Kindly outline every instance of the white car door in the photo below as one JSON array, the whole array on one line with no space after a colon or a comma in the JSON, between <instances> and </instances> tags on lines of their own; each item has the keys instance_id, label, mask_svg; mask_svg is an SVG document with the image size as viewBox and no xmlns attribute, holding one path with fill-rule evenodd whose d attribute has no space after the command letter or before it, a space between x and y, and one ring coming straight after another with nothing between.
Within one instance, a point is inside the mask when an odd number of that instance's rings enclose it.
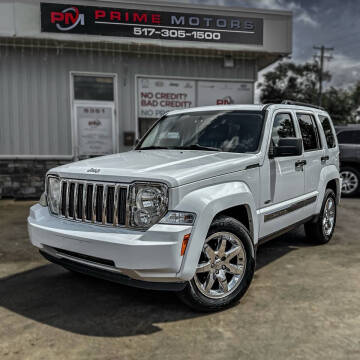
<instances>
[{"instance_id":1,"label":"white car door","mask_svg":"<svg viewBox=\"0 0 360 360\"><path fill-rule=\"evenodd\" d=\"M317 196L321 170L322 170L323 164L326 164L325 159L325 150L320 138L318 125L313 113L298 112L296 113L303 140L304 152L304 159L306 162L304 166L305 182L305 194L312 194L313 196Z\"/></svg>"},{"instance_id":2,"label":"white car door","mask_svg":"<svg viewBox=\"0 0 360 360\"><path fill-rule=\"evenodd\" d=\"M295 205L302 200L304 193L304 178L303 163L304 159L303 155L270 158L267 154L261 170L261 177L262 181L261 190L261 195L262 207L259 211L260 237L265 237L289 226L297 222L297 215ZM300 132L292 112L288 110L279 110L273 114L272 125L272 131L271 135L270 146L276 146L280 138L301 138Z\"/></svg>"}]
</instances>

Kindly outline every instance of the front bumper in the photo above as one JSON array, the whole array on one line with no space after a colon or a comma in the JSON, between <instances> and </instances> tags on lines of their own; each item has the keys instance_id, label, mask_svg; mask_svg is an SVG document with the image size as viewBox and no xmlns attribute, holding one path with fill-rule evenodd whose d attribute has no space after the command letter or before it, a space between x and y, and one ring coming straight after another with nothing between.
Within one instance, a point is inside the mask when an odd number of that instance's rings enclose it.
<instances>
[{"instance_id":1,"label":"front bumper","mask_svg":"<svg viewBox=\"0 0 360 360\"><path fill-rule=\"evenodd\" d=\"M192 232L192 226L170 225L156 224L145 232L113 227L96 225L66 220L51 215L46 207L37 204L31 207L28 219L28 227L31 243L53 259L51 261L59 263L65 260L94 269L105 271L127 278L141 281L154 282L182 283L187 279L182 279L180 273L183 258L180 254L183 236ZM85 255L80 258L66 254L60 250ZM94 261L91 257L100 261Z\"/></svg>"}]
</instances>

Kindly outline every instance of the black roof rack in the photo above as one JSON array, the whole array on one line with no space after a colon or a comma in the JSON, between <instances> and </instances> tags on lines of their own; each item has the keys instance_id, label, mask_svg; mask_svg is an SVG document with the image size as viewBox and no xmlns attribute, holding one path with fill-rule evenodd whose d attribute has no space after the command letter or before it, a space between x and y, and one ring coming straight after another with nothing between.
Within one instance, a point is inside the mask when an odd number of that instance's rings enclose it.
<instances>
[{"instance_id":1,"label":"black roof rack","mask_svg":"<svg viewBox=\"0 0 360 360\"><path fill-rule=\"evenodd\" d=\"M280 103L282 104L289 105L295 105L309 107L318 109L326 111L324 110L326 109L320 106L315 105L307 103L300 102L289 100L284 100Z\"/></svg>"}]
</instances>

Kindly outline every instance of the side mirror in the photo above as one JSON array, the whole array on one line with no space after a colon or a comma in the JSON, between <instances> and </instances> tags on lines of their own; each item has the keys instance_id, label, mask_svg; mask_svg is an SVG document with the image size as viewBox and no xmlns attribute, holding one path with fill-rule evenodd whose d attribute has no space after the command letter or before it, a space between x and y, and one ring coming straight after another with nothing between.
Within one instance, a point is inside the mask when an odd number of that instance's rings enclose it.
<instances>
[{"instance_id":1,"label":"side mirror","mask_svg":"<svg viewBox=\"0 0 360 360\"><path fill-rule=\"evenodd\" d=\"M298 156L302 154L302 139L300 138L280 138L278 144L278 145L273 148L273 157Z\"/></svg>"}]
</instances>

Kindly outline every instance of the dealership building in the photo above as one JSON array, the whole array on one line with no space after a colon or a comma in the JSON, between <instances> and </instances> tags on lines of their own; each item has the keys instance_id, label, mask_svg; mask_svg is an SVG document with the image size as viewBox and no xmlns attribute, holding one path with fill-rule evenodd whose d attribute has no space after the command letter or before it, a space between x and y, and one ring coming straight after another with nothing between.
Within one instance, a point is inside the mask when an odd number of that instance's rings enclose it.
<instances>
[{"instance_id":1,"label":"dealership building","mask_svg":"<svg viewBox=\"0 0 360 360\"><path fill-rule=\"evenodd\" d=\"M43 188L44 176L49 168L79 159L130 150L137 138L141 137L156 119L169 110L207 105L254 103L254 85L260 70L292 52L292 13L280 11L181 4L156 1L101 1L75 1L2 0L0 4L0 197L31 198L39 196Z\"/></svg>"}]
</instances>

